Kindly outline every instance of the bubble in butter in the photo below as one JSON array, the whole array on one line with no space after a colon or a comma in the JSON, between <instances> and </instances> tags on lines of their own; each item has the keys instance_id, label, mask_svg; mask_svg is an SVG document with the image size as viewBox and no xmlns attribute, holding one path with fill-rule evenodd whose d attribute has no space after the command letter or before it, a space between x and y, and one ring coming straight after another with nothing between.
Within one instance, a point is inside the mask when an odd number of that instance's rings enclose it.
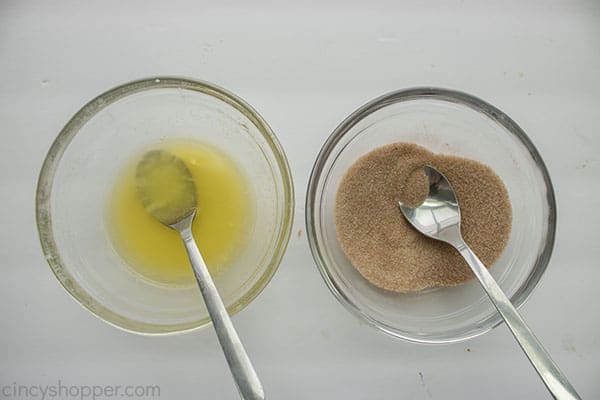
<instances>
[{"instance_id":1,"label":"bubble in butter","mask_svg":"<svg viewBox=\"0 0 600 400\"><path fill-rule=\"evenodd\" d=\"M223 152L209 145L191 140L175 140L162 143L152 148L167 151L181 159L190 171L197 193L197 213L192 226L192 231L212 276L223 272L233 264L247 243L254 220L253 212L254 208L253 198L246 177L233 160ZM146 151L135 156L121 171L116 180L108 202L108 230L115 250L131 269L144 277L160 284L177 285L195 285L195 279L182 242L177 232L164 225L148 213L136 189L136 167Z\"/></svg>"}]
</instances>

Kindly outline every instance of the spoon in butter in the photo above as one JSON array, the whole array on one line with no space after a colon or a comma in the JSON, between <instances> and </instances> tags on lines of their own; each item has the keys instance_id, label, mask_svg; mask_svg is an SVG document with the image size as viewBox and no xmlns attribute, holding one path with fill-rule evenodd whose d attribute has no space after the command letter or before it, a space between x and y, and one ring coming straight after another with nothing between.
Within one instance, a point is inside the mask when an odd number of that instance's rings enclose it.
<instances>
[{"instance_id":1,"label":"spoon in butter","mask_svg":"<svg viewBox=\"0 0 600 400\"><path fill-rule=\"evenodd\" d=\"M241 396L246 400L261 400L265 398L262 385L240 340L194 239L191 227L197 211L197 191L191 174L183 160L164 150L153 150L146 153L138 164L136 170L136 187L138 195L147 212L163 224L177 231L183 240L191 265L216 333Z\"/></svg>"},{"instance_id":2,"label":"spoon in butter","mask_svg":"<svg viewBox=\"0 0 600 400\"><path fill-rule=\"evenodd\" d=\"M424 169L425 174L429 181L429 193L421 205L413 208L399 201L400 210L408 221L421 233L431 238L448 243L456 249L465 260L474 273L485 291L542 380L554 398L562 400L580 400L579 396L561 371L520 315L484 265L466 243L462 237L460 226L461 218L460 209L456 195L451 185L444 175L433 167L426 165Z\"/></svg>"}]
</instances>

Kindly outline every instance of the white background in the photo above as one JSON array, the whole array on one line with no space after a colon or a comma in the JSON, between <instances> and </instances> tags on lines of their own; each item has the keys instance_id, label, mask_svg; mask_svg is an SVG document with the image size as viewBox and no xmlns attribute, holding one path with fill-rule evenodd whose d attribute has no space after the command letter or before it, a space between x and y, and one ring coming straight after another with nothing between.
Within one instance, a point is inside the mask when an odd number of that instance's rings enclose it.
<instances>
[{"instance_id":1,"label":"white background","mask_svg":"<svg viewBox=\"0 0 600 400\"><path fill-rule=\"evenodd\" d=\"M304 229L304 196L309 173L320 146L336 125L359 105L390 90L426 84L460 89L485 99L509 114L523 127L543 155L555 184L559 214L557 244L548 270L522 313L585 400L600 398L600 250L597 233L600 223L600 154L600 1L417 1L310 3L291 5L258 1L205 3L197 1L0 1L0 254L0 384L67 384L78 385L159 384L163 399L237 399L237 394L213 332L209 329L181 336L157 338L137 336L119 331L98 320L73 301L54 278L40 252L34 218L34 196L37 176L46 151L60 129L85 101L120 83L153 75L179 75L211 81L238 94L252 104L271 125L286 149L296 184L296 209L293 235L279 271L264 292L234 320L263 381L269 399L546 399L548 394L504 325L477 339L451 346L418 346L383 335L351 316L328 292L310 256Z\"/></svg>"}]
</instances>

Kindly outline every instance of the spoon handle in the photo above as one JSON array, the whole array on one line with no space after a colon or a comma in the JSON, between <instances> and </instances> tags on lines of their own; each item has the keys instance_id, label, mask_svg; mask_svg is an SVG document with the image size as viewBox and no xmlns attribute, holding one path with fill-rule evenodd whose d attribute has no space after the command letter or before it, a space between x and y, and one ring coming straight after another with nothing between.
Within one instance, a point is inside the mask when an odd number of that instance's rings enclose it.
<instances>
[{"instance_id":1,"label":"spoon handle","mask_svg":"<svg viewBox=\"0 0 600 400\"><path fill-rule=\"evenodd\" d=\"M486 268L471 249L463 242L462 245L456 246L457 249L472 269L494 305L504 320L517 341L546 386L555 399L562 400L581 399L567 379L559 369L543 346L539 341Z\"/></svg>"},{"instance_id":2,"label":"spoon handle","mask_svg":"<svg viewBox=\"0 0 600 400\"><path fill-rule=\"evenodd\" d=\"M197 281L218 338L241 396L245 400L264 400L264 390L234 327L228 313L216 288L191 232L191 229L185 229L179 232L183 240Z\"/></svg>"}]
</instances>

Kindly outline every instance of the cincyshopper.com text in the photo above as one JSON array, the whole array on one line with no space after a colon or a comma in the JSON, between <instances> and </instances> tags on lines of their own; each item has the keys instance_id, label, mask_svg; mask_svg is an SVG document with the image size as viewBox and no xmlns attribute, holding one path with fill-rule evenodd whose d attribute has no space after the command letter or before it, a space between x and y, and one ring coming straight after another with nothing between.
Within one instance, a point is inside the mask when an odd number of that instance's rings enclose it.
<instances>
[{"instance_id":1,"label":"cincyshopper.com text","mask_svg":"<svg viewBox=\"0 0 600 400\"><path fill-rule=\"evenodd\" d=\"M128 399L156 399L160 397L160 386L156 385L80 385L66 384L62 380L58 380L55 384L46 385L38 384L31 384L27 385L14 382L7 384L0 383L0 399L28 399L45 400L49 399L72 400L76 399L81 400L100 400L117 398Z\"/></svg>"}]
</instances>

